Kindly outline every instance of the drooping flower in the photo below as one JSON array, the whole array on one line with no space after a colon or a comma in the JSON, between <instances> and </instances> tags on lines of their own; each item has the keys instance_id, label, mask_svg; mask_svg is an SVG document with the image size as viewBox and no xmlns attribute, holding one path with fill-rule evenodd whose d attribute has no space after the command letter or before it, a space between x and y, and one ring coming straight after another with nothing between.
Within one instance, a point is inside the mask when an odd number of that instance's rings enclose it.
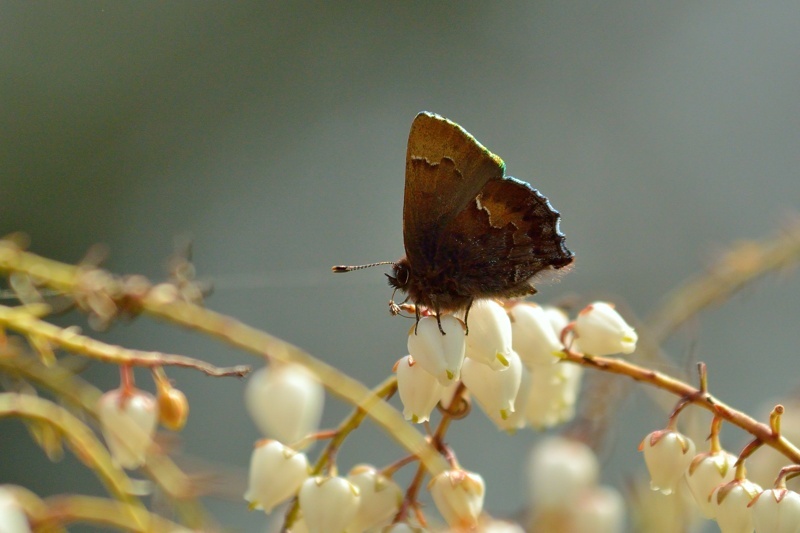
<instances>
[{"instance_id":1,"label":"drooping flower","mask_svg":"<svg viewBox=\"0 0 800 533\"><path fill-rule=\"evenodd\" d=\"M695 454L695 446L692 440L674 430L668 429L654 431L644 438L639 447L640 451L643 451L646 464L651 477L650 485L653 490L657 490L666 495L673 493L687 470Z\"/></svg>"},{"instance_id":2,"label":"drooping flower","mask_svg":"<svg viewBox=\"0 0 800 533\"><path fill-rule=\"evenodd\" d=\"M333 533L344 532L355 517L360 503L360 493L357 487L344 478L336 476L318 476L307 479L302 485L298 493L299 503L309 533Z\"/></svg>"},{"instance_id":3,"label":"drooping flower","mask_svg":"<svg viewBox=\"0 0 800 533\"><path fill-rule=\"evenodd\" d=\"M485 486L482 477L478 474L458 469L443 472L435 477L430 483L429 488L435 504L441 515L451 527L460 528L475 528L483 508L485 493Z\"/></svg>"},{"instance_id":4,"label":"drooping flower","mask_svg":"<svg viewBox=\"0 0 800 533\"><path fill-rule=\"evenodd\" d=\"M635 331L619 314L610 304L603 302L595 302L581 310L575 322L574 331L578 338L581 350L587 355L596 356L604 356L622 353L629 354L635 350L638 337Z\"/></svg>"},{"instance_id":5,"label":"drooping flower","mask_svg":"<svg viewBox=\"0 0 800 533\"><path fill-rule=\"evenodd\" d=\"M134 469L143 465L158 422L158 408L156 400L150 393L136 388L128 391L121 389L114 389L103 394L99 400L97 410L102 432L114 461L122 467L128 469Z\"/></svg>"},{"instance_id":6,"label":"drooping flower","mask_svg":"<svg viewBox=\"0 0 800 533\"><path fill-rule=\"evenodd\" d=\"M466 343L463 322L452 315L444 315L440 317L442 329L446 334L440 332L436 317L431 316L423 317L416 326L411 328L408 339L408 347L409 353L420 366L437 379L441 385L446 386L459 380L462 365L464 360Z\"/></svg>"},{"instance_id":7,"label":"drooping flower","mask_svg":"<svg viewBox=\"0 0 800 533\"><path fill-rule=\"evenodd\" d=\"M248 487L244 497L253 509L263 509L267 514L277 505L296 495L301 485L309 476L309 464L306 455L296 451L275 440L266 439L257 442L251 456Z\"/></svg>"},{"instance_id":8,"label":"drooping flower","mask_svg":"<svg viewBox=\"0 0 800 533\"><path fill-rule=\"evenodd\" d=\"M420 366L412 356L408 355L400 359L394 367L397 377L398 393L403 404L403 414L406 420L410 420L415 423L422 423L429 420L430 414L440 400L444 389L438 380Z\"/></svg>"}]
</instances>

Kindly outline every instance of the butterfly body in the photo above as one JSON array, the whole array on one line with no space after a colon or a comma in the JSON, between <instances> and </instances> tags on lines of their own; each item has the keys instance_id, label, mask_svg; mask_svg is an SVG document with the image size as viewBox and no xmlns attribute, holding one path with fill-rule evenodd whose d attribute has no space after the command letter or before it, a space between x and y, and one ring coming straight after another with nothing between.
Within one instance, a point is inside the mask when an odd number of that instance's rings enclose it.
<instances>
[{"instance_id":1,"label":"butterfly body","mask_svg":"<svg viewBox=\"0 0 800 533\"><path fill-rule=\"evenodd\" d=\"M393 275L388 277L390 285L407 293L409 300L436 313L468 309L473 300L485 298L511 298L535 293L531 278L543 270L562 268L572 262L573 254L566 247L559 226L560 215L545 197L526 183L506 176L504 162L485 148L460 126L438 115L422 112L415 118L409 137L406 165L406 182L403 218L403 228L406 256L395 263Z\"/></svg>"}]
</instances>

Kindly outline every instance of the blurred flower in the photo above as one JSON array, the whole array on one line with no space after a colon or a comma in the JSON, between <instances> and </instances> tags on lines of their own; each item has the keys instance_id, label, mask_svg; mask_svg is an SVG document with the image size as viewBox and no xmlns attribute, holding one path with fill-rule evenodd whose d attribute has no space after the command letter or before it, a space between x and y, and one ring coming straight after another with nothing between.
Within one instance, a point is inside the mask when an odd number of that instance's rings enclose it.
<instances>
[{"instance_id":1,"label":"blurred flower","mask_svg":"<svg viewBox=\"0 0 800 533\"><path fill-rule=\"evenodd\" d=\"M531 368L531 391L524 409L526 418L532 427L538 429L546 429L571 420L575 414L575 409L584 370L581 366L567 362L554 365L537 365Z\"/></svg>"},{"instance_id":2,"label":"blurred flower","mask_svg":"<svg viewBox=\"0 0 800 533\"><path fill-rule=\"evenodd\" d=\"M671 429L665 429L652 432L644 438L639 447L644 454L644 459L651 477L650 485L653 490L657 490L667 495L672 494L683 477L695 454L695 445L691 439Z\"/></svg>"},{"instance_id":3,"label":"blurred flower","mask_svg":"<svg viewBox=\"0 0 800 533\"><path fill-rule=\"evenodd\" d=\"M571 511L573 527L570 531L574 533L623 533L625 529L625 503L621 494L614 488L607 486L591 487L574 499L574 506Z\"/></svg>"},{"instance_id":4,"label":"blurred flower","mask_svg":"<svg viewBox=\"0 0 800 533\"><path fill-rule=\"evenodd\" d=\"M404 407L403 414L406 420L410 420L415 423L421 423L429 420L430 414L437 404L442 395L443 389L438 380L420 366L412 356L408 355L400 359L395 366L397 377L398 394Z\"/></svg>"},{"instance_id":5,"label":"blurred flower","mask_svg":"<svg viewBox=\"0 0 800 533\"><path fill-rule=\"evenodd\" d=\"M306 456L288 447L277 441L265 439L257 442L251 455L248 487L244 497L252 509L263 509L267 514L276 506L294 496L298 491L303 482L309 477L309 464Z\"/></svg>"},{"instance_id":6,"label":"blurred flower","mask_svg":"<svg viewBox=\"0 0 800 533\"><path fill-rule=\"evenodd\" d=\"M302 485L299 491L299 503L309 533L333 533L344 532L355 517L360 503L360 496L358 488L344 478L336 476L329 477L320 476L307 479Z\"/></svg>"},{"instance_id":7,"label":"blurred flower","mask_svg":"<svg viewBox=\"0 0 800 533\"><path fill-rule=\"evenodd\" d=\"M356 516L347 529L348 533L359 533L366 530L388 525L399 509L404 497L402 489L391 479L379 473L374 467L367 465L357 465L351 469L346 479L360 490L361 499Z\"/></svg>"},{"instance_id":8,"label":"blurred flower","mask_svg":"<svg viewBox=\"0 0 800 533\"><path fill-rule=\"evenodd\" d=\"M16 498L12 492L0 486L0 532L5 533L30 533L31 529L26 515Z\"/></svg>"},{"instance_id":9,"label":"blurred flower","mask_svg":"<svg viewBox=\"0 0 800 533\"><path fill-rule=\"evenodd\" d=\"M578 495L596 484L599 473L599 465L595 453L585 444L576 440L557 436L542 439L531 451L527 468L531 499L531 503L537 513L552 509L572 508Z\"/></svg>"},{"instance_id":10,"label":"blurred flower","mask_svg":"<svg viewBox=\"0 0 800 533\"><path fill-rule=\"evenodd\" d=\"M554 364L559 361L558 354L563 351L563 347L555 331L552 326L547 312L540 306L533 304L520 304L512 307L508 313L511 321L512 339L513 348L525 364L532 365Z\"/></svg>"},{"instance_id":11,"label":"blurred flower","mask_svg":"<svg viewBox=\"0 0 800 533\"><path fill-rule=\"evenodd\" d=\"M512 339L511 322L503 307L493 300L479 300L474 302L469 312L468 321L469 333L466 337L466 357L485 364L496 370L502 370L508 367L507 358L512 349Z\"/></svg>"},{"instance_id":12,"label":"blurred flower","mask_svg":"<svg viewBox=\"0 0 800 533\"><path fill-rule=\"evenodd\" d=\"M515 410L514 402L520 387L522 372L522 366L519 356L512 350L506 355L507 367L504 371L499 371L472 359L465 360L462 370L462 381L484 411L496 424L501 425Z\"/></svg>"},{"instance_id":13,"label":"blurred flower","mask_svg":"<svg viewBox=\"0 0 800 533\"><path fill-rule=\"evenodd\" d=\"M245 404L252 419L263 435L273 437L282 442L294 443L317 431L322 414L324 403L324 389L312 373L299 364L273 363L254 372L248 380L245 391Z\"/></svg>"},{"instance_id":14,"label":"blurred flower","mask_svg":"<svg viewBox=\"0 0 800 533\"><path fill-rule=\"evenodd\" d=\"M595 302L581 310L575 322L574 331L578 337L581 349L586 355L599 356L611 355L620 353L629 354L635 350L638 337L634 330L616 311L612 306L604 302Z\"/></svg>"},{"instance_id":15,"label":"blurred flower","mask_svg":"<svg viewBox=\"0 0 800 533\"><path fill-rule=\"evenodd\" d=\"M446 386L460 379L461 366L464 360L466 343L463 322L452 315L444 315L440 317L442 329L445 335L440 332L436 317L430 316L422 317L416 327L411 329L408 339L408 347L409 353L419 365L438 380L441 385Z\"/></svg>"},{"instance_id":16,"label":"blurred flower","mask_svg":"<svg viewBox=\"0 0 800 533\"><path fill-rule=\"evenodd\" d=\"M97 410L102 432L114 461L122 467L128 469L136 469L145 463L147 451L152 443L152 438L155 431L158 419L157 401L150 393L134 388L129 392L125 392L121 389L114 389L103 394L99 400Z\"/></svg>"},{"instance_id":17,"label":"blurred flower","mask_svg":"<svg viewBox=\"0 0 800 533\"><path fill-rule=\"evenodd\" d=\"M485 486L482 477L478 474L457 469L443 472L435 477L430 483L429 488L435 504L441 515L451 527L462 528L475 528L483 508L485 493Z\"/></svg>"},{"instance_id":18,"label":"blurred flower","mask_svg":"<svg viewBox=\"0 0 800 533\"><path fill-rule=\"evenodd\" d=\"M782 488L766 490L757 495L750 505L753 519L753 524L757 532L786 533L795 533L800 531L800 496L795 492Z\"/></svg>"},{"instance_id":19,"label":"blurred flower","mask_svg":"<svg viewBox=\"0 0 800 533\"><path fill-rule=\"evenodd\" d=\"M718 485L727 483L733 480L735 472L734 464L737 460L737 457L725 451L698 454L693 460L686 472L687 483L698 506L705 517L711 519L718 508L710 502L711 493Z\"/></svg>"},{"instance_id":20,"label":"blurred flower","mask_svg":"<svg viewBox=\"0 0 800 533\"><path fill-rule=\"evenodd\" d=\"M159 411L159 420L162 426L168 429L175 431L181 430L185 425L188 418L189 410L189 406L188 401L184 393L168 384L157 381L157 399Z\"/></svg>"},{"instance_id":21,"label":"blurred flower","mask_svg":"<svg viewBox=\"0 0 800 533\"><path fill-rule=\"evenodd\" d=\"M752 533L754 528L751 511L748 507L750 503L762 490L760 486L745 479L729 482L714 489L711 496L711 502L718 507L715 514L717 523L722 533Z\"/></svg>"}]
</instances>

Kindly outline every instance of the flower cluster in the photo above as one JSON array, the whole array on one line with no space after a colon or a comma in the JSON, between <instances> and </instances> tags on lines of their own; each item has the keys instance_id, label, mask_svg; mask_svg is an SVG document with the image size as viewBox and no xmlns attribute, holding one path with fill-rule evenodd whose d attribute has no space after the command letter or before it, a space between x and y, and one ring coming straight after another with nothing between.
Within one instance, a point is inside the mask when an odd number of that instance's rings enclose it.
<instances>
[{"instance_id":1,"label":"flower cluster","mask_svg":"<svg viewBox=\"0 0 800 533\"><path fill-rule=\"evenodd\" d=\"M695 454L695 446L691 439L674 429L674 418L668 428L650 433L640 444L651 479L651 488L666 494L674 493L684 482L701 513L708 519L715 519L722 533L792 533L800 531L800 495L786 488L784 471L777 479L774 488L765 490L745 477L744 457L738 458L720 447L719 440L719 422L716 418L711 431L709 452Z\"/></svg>"},{"instance_id":2,"label":"flower cluster","mask_svg":"<svg viewBox=\"0 0 800 533\"><path fill-rule=\"evenodd\" d=\"M596 302L583 309L572 324L560 309L527 303L514 304L507 310L491 299L475 302L468 314L469 334L465 335L464 315L425 316L408 335L409 355L399 360L395 367L405 417L416 423L428 421L436 404L450 405L455 384L460 381L486 414L500 429L512 431L529 426L539 429L548 428L572 419L583 372L580 366L562 361L565 340L574 349L578 347L589 357L633 352L637 338L636 333L608 303Z\"/></svg>"}]
</instances>

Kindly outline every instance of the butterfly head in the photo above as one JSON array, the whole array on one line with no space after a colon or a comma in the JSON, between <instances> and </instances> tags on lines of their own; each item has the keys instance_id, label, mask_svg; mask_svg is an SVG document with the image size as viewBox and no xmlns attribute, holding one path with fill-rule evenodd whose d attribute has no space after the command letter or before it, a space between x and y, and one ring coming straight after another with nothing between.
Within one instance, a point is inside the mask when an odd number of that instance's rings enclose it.
<instances>
[{"instance_id":1,"label":"butterfly head","mask_svg":"<svg viewBox=\"0 0 800 533\"><path fill-rule=\"evenodd\" d=\"M391 275L386 274L390 286L401 291L407 292L411 277L411 270L407 259L405 257L393 264L393 271Z\"/></svg>"}]
</instances>

